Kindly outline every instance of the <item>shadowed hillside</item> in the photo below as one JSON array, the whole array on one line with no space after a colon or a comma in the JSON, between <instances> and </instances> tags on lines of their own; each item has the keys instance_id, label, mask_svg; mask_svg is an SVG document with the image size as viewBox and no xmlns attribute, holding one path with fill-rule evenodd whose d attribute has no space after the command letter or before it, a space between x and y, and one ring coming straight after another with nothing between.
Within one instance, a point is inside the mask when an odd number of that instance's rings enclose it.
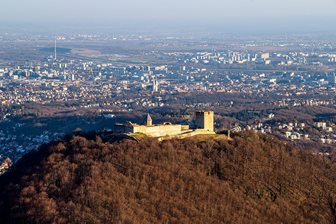
<instances>
[{"instance_id":1,"label":"shadowed hillside","mask_svg":"<svg viewBox=\"0 0 336 224\"><path fill-rule=\"evenodd\" d=\"M245 133L234 137L233 141L211 139L207 140L198 138L159 142L154 139L145 139L140 141L124 140L112 143L106 142L99 137L72 136L61 142L54 142L41 147L39 151L30 153L20 160L12 170L0 177L0 223L216 223L336 223L336 169L329 159L296 150L272 137L251 133Z\"/></svg>"}]
</instances>

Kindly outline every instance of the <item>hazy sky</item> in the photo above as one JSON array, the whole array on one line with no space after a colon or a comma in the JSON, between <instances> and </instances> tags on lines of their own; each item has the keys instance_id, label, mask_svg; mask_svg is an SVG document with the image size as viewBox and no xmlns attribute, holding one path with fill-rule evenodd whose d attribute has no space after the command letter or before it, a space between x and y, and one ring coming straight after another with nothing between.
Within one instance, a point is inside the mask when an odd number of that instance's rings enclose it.
<instances>
[{"instance_id":1,"label":"hazy sky","mask_svg":"<svg viewBox=\"0 0 336 224\"><path fill-rule=\"evenodd\" d=\"M200 23L200 26L226 27L231 28L236 26L252 29L252 25L258 30L267 29L271 27L281 29L295 29L298 27L303 27L303 29L321 29L328 30L328 27L335 30L336 14L336 0L117 0L6 0L2 0L1 4L0 19L0 24L34 25L37 26L51 24L55 29L59 26L70 26L93 27L98 25L107 26L123 26L127 27L142 26L185 26L189 25L196 26Z\"/></svg>"}]
</instances>

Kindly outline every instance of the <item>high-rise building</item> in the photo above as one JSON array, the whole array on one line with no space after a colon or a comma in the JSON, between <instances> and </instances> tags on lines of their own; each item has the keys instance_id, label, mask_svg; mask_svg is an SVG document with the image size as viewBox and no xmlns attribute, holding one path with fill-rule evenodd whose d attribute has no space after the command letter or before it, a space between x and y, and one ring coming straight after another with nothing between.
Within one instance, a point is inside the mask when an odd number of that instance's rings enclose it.
<instances>
[{"instance_id":1,"label":"high-rise building","mask_svg":"<svg viewBox=\"0 0 336 224\"><path fill-rule=\"evenodd\" d=\"M157 78L157 76L155 76L155 78L153 80L153 91L154 93L159 91L159 84Z\"/></svg>"},{"instance_id":2,"label":"high-rise building","mask_svg":"<svg viewBox=\"0 0 336 224\"><path fill-rule=\"evenodd\" d=\"M265 60L263 61L269 60L270 56L270 53L261 53L261 59Z\"/></svg>"}]
</instances>

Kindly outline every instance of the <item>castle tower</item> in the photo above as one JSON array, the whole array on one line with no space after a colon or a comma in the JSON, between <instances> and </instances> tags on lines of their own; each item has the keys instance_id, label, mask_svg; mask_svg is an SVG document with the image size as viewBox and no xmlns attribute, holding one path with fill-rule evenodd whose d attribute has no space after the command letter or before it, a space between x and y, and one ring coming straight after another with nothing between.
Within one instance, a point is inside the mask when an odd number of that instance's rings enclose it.
<instances>
[{"instance_id":1,"label":"castle tower","mask_svg":"<svg viewBox=\"0 0 336 224\"><path fill-rule=\"evenodd\" d=\"M146 124L148 126L152 126L152 119L150 115L148 114L147 113Z\"/></svg>"},{"instance_id":2,"label":"castle tower","mask_svg":"<svg viewBox=\"0 0 336 224\"><path fill-rule=\"evenodd\" d=\"M195 123L197 128L199 129L203 129L210 132L214 132L214 112L212 111L206 111L204 112L196 112L196 119Z\"/></svg>"}]
</instances>

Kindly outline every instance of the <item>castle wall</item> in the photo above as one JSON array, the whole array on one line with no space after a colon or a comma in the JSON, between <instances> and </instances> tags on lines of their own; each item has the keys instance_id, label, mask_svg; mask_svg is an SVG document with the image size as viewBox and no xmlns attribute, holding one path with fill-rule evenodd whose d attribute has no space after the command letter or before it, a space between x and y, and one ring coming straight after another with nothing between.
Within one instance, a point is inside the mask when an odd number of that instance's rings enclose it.
<instances>
[{"instance_id":1,"label":"castle wall","mask_svg":"<svg viewBox=\"0 0 336 224\"><path fill-rule=\"evenodd\" d=\"M187 132L183 132L183 133L177 136L164 136L159 138L160 141L165 140L176 138L178 138L180 139L192 137L200 135L213 135L217 134L215 132L211 132L203 129L195 129L197 130L192 130Z\"/></svg>"},{"instance_id":2,"label":"castle wall","mask_svg":"<svg viewBox=\"0 0 336 224\"><path fill-rule=\"evenodd\" d=\"M182 125L178 125L168 124L170 125L166 125L148 126L133 126L133 133L142 133L147 135L151 137L158 137L165 136L178 135L182 133Z\"/></svg>"}]
</instances>

